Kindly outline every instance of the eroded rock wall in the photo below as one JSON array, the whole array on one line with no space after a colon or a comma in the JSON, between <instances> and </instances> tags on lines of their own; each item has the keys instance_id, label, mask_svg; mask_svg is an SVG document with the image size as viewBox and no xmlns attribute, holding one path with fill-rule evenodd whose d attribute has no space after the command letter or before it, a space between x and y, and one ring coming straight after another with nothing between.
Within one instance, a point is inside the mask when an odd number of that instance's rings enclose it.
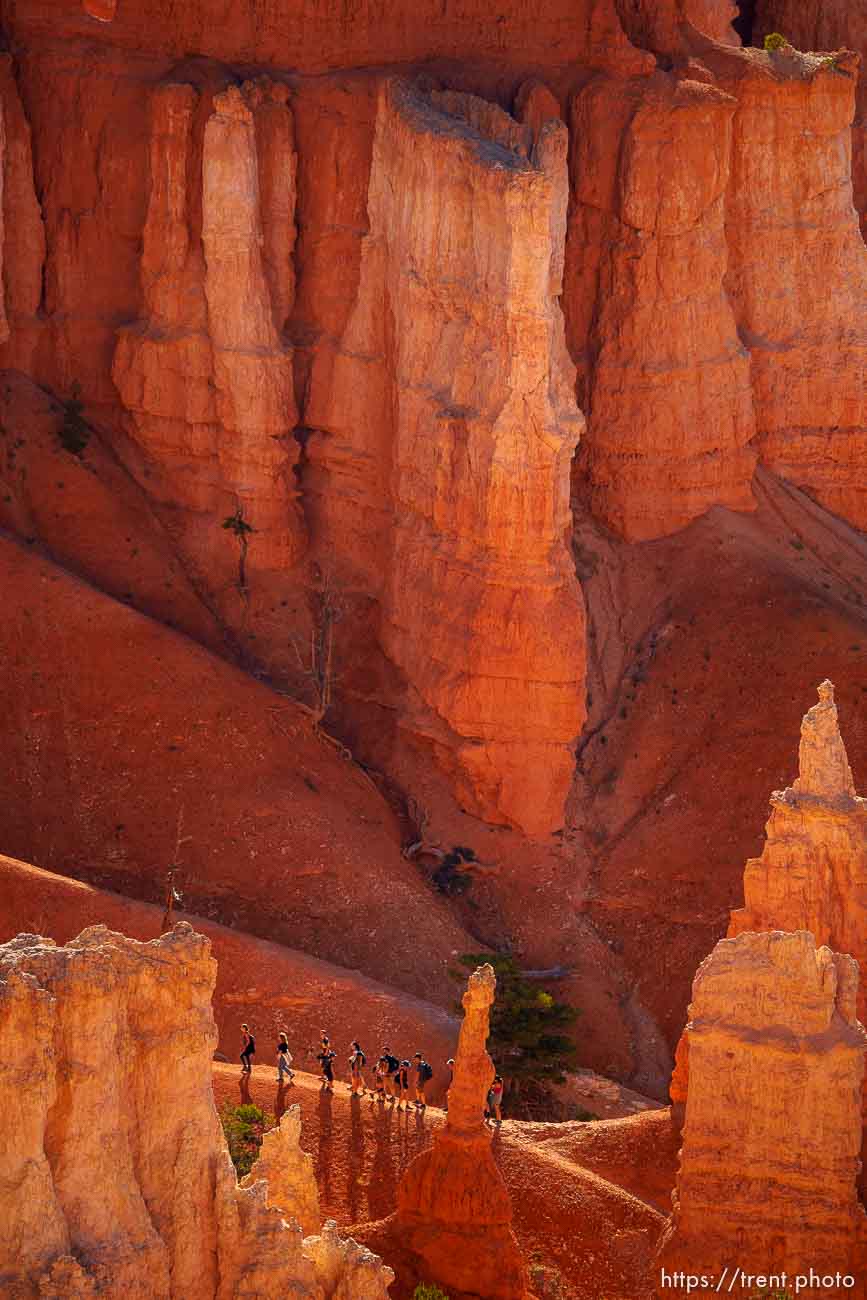
<instances>
[{"instance_id":1,"label":"eroded rock wall","mask_svg":"<svg viewBox=\"0 0 867 1300\"><path fill-rule=\"evenodd\" d=\"M497 107L473 96L422 91L392 80L380 92L368 198L370 233L363 245L359 295L326 391L312 396L306 416L317 431L308 444L308 457L328 476L329 509L337 517L344 497L351 512L362 477L373 531L381 520L386 563L378 574L372 547L337 557L357 584L378 595L382 646L411 688L402 725L431 739L439 762L451 772L462 803L477 814L540 834L559 826L572 769L570 745L583 723L583 606L568 551L570 464L583 422L575 403L559 305L567 191L565 126L552 119L533 132Z\"/></svg>"},{"instance_id":2,"label":"eroded rock wall","mask_svg":"<svg viewBox=\"0 0 867 1300\"><path fill-rule=\"evenodd\" d=\"M765 35L776 32L781 33L799 51L830 51L845 49L856 51L864 58L867 54L867 10L861 2L846 0L757 0L752 35L752 43L761 47ZM867 114L867 89L863 77L859 76L855 89L856 102L852 130L853 167L852 176L855 206L861 218L862 232L867 226Z\"/></svg>"},{"instance_id":3,"label":"eroded rock wall","mask_svg":"<svg viewBox=\"0 0 867 1300\"><path fill-rule=\"evenodd\" d=\"M746 932L809 931L819 945L825 945L862 963L867 959L867 800L857 796L839 723L832 682L826 681L818 686L819 700L803 717L799 750L799 774L790 787L773 792L764 848L760 857L747 861L744 874L744 907L732 912L727 935L730 939ZM671 1089L672 1103L682 1106L692 1085L688 1032L679 1043ZM867 1001L863 984L858 987L857 1013L860 1021L867 1021Z\"/></svg>"},{"instance_id":4,"label":"eroded rock wall","mask_svg":"<svg viewBox=\"0 0 867 1300\"><path fill-rule=\"evenodd\" d=\"M268 1186L263 1180L239 1189L222 1135L211 1092L211 1060L217 1039L210 1005L216 972L207 941L182 922L162 938L143 945L97 925L63 947L34 935L21 935L0 948L0 1099L12 1127L0 1158L3 1232L0 1242L0 1290L23 1300L44 1296L99 1295L123 1300L229 1300L241 1296L291 1296L311 1300L358 1295L385 1298L392 1273L353 1242L341 1242L330 1225L325 1237L302 1242L302 1231L268 1206ZM362 1263L371 1286L354 1293L349 1280Z\"/></svg>"},{"instance_id":5,"label":"eroded rock wall","mask_svg":"<svg viewBox=\"0 0 867 1300\"><path fill-rule=\"evenodd\" d=\"M627 84L602 75L589 83L572 102L571 163L572 201L570 209L565 296L570 348L579 365L579 397L588 414L588 431L577 460L593 514L628 540L643 541L679 530L716 503L744 511L754 507L750 484L756 460L750 443L755 433L749 354L742 343L724 283L729 261L725 223L735 100L716 87L662 74Z\"/></svg>"},{"instance_id":6,"label":"eroded rock wall","mask_svg":"<svg viewBox=\"0 0 867 1300\"><path fill-rule=\"evenodd\" d=\"M141 261L143 320L119 332L112 374L128 418L129 435L141 454L131 457L138 478L147 478L186 561L229 625L268 620L276 586L289 586L288 574L306 549L306 530L298 503L294 470L300 449L293 435L298 417L294 394L292 352L282 333L294 299L295 173L294 127L286 87L263 78L210 96L185 83L157 85L150 99L149 194Z\"/></svg>"},{"instance_id":7,"label":"eroded rock wall","mask_svg":"<svg viewBox=\"0 0 867 1300\"><path fill-rule=\"evenodd\" d=\"M752 51L705 55L719 86L737 99L726 220L729 264L726 282L740 336L749 349L759 458L768 468L814 495L824 506L862 530L867 526L867 495L858 470L867 449L867 254L853 205L850 125L853 118L860 60L851 54L808 55L782 50L769 54Z\"/></svg>"},{"instance_id":8,"label":"eroded rock wall","mask_svg":"<svg viewBox=\"0 0 867 1300\"><path fill-rule=\"evenodd\" d=\"M724 1264L752 1275L849 1274L858 1277L866 1218L855 1189L861 1138L860 1096L867 1036L856 1015L857 962L815 944L812 935L803 933L748 933L721 941L696 972L688 1027L690 1081L673 1212L654 1263L654 1281L659 1295L678 1294L678 1287L666 1283L661 1271L703 1274L718 1280ZM831 1294L820 1286L809 1288L809 1294Z\"/></svg>"}]
</instances>

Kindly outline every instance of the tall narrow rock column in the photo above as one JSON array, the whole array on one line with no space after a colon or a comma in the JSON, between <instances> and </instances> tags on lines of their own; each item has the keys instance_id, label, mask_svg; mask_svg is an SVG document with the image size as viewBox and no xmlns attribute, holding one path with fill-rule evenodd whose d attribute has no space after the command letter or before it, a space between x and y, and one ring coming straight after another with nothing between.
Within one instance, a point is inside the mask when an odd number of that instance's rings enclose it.
<instances>
[{"instance_id":1,"label":"tall narrow rock column","mask_svg":"<svg viewBox=\"0 0 867 1300\"><path fill-rule=\"evenodd\" d=\"M856 1017L857 962L815 944L810 933L748 933L721 941L696 972L688 1027L690 1081L673 1212L661 1241L653 1281L661 1298L687 1292L676 1283L680 1273L710 1277L714 1289L724 1267L755 1276L788 1274L790 1283L769 1284L776 1290L794 1292L796 1275L851 1275L852 1284L799 1286L798 1295L864 1295L859 1265L866 1222L855 1186L861 1135L860 1097L867 1035ZM748 1295L734 1275L736 1294Z\"/></svg>"},{"instance_id":2,"label":"tall narrow rock column","mask_svg":"<svg viewBox=\"0 0 867 1300\"><path fill-rule=\"evenodd\" d=\"M368 196L369 234L364 240L358 299L326 388L315 384L305 418L315 430L307 451L324 485L323 531L334 539L328 553L347 584L375 595L379 605L381 646L407 682L401 723L420 745L430 746L467 811L541 836L560 827L574 765L572 745L584 722L584 610L569 550L571 460L582 430L560 306L567 195L567 127L555 119L533 128L473 95L431 91L391 79L380 89ZM364 529L346 530L363 506Z\"/></svg>"},{"instance_id":3,"label":"tall narrow rock column","mask_svg":"<svg viewBox=\"0 0 867 1300\"><path fill-rule=\"evenodd\" d=\"M398 1238L423 1264L423 1273L443 1286L488 1300L519 1300L526 1295L525 1271L511 1224L512 1216L510 1197L491 1153L491 1135L484 1123L485 1096L495 1074L485 1046L489 1031L489 1016L497 985L492 967L487 964L474 971L462 1000L465 1014L457 1048L446 1127L437 1134L432 1147L413 1160L399 1185L396 1224Z\"/></svg>"}]
</instances>

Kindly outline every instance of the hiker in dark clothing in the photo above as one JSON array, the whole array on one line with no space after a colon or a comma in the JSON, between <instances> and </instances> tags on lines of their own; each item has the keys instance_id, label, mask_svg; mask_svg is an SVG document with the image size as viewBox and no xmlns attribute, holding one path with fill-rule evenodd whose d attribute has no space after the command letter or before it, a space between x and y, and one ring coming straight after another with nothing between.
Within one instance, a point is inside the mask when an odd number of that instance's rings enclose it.
<instances>
[{"instance_id":1,"label":"hiker in dark clothing","mask_svg":"<svg viewBox=\"0 0 867 1300\"><path fill-rule=\"evenodd\" d=\"M375 1098L377 1102L383 1103L385 1099L385 1092L387 1072L387 1062L384 1056L381 1056L376 1063L374 1076L375 1080Z\"/></svg>"},{"instance_id":2,"label":"hiker in dark clothing","mask_svg":"<svg viewBox=\"0 0 867 1300\"><path fill-rule=\"evenodd\" d=\"M402 1060L396 1078L398 1090L398 1099L397 1110L409 1109L410 1101L410 1074L411 1066L409 1060ZM401 1104L405 1102L405 1107Z\"/></svg>"},{"instance_id":3,"label":"hiker in dark clothing","mask_svg":"<svg viewBox=\"0 0 867 1300\"><path fill-rule=\"evenodd\" d=\"M333 1064L336 1054L329 1046L326 1037L316 1058L320 1064L322 1080L322 1088L329 1091L333 1091L334 1076L333 1069Z\"/></svg>"},{"instance_id":4,"label":"hiker in dark clothing","mask_svg":"<svg viewBox=\"0 0 867 1300\"><path fill-rule=\"evenodd\" d=\"M399 1060L392 1052L390 1046L384 1046L381 1059L385 1062L385 1095L393 1102L399 1098L399 1090L397 1077L400 1066Z\"/></svg>"},{"instance_id":5,"label":"hiker in dark clothing","mask_svg":"<svg viewBox=\"0 0 867 1300\"><path fill-rule=\"evenodd\" d=\"M504 1089L502 1076L496 1075L487 1096L486 1124L490 1118L494 1125L499 1127L502 1122L501 1108Z\"/></svg>"},{"instance_id":6,"label":"hiker in dark clothing","mask_svg":"<svg viewBox=\"0 0 867 1300\"><path fill-rule=\"evenodd\" d=\"M351 1089L352 1094L364 1095L366 1090L364 1077L365 1055L358 1040L354 1040L352 1044L352 1052L349 1058Z\"/></svg>"},{"instance_id":7,"label":"hiker in dark clothing","mask_svg":"<svg viewBox=\"0 0 867 1300\"><path fill-rule=\"evenodd\" d=\"M421 1052L417 1052L414 1057L415 1089L415 1108L422 1110L426 1109L426 1097L425 1092L426 1086L433 1073L432 1067L426 1061Z\"/></svg>"},{"instance_id":8,"label":"hiker in dark clothing","mask_svg":"<svg viewBox=\"0 0 867 1300\"><path fill-rule=\"evenodd\" d=\"M242 1032L242 1050L240 1055L240 1059L242 1064L242 1073L251 1073L252 1069L252 1058L255 1053L255 1040L247 1024L242 1024L241 1028Z\"/></svg>"}]
</instances>

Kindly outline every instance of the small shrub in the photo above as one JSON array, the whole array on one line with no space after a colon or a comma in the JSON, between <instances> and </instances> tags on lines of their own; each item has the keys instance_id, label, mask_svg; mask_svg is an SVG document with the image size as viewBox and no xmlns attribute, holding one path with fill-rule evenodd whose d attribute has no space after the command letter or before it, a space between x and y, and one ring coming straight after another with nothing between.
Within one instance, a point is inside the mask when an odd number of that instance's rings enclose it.
<instances>
[{"instance_id":1,"label":"small shrub","mask_svg":"<svg viewBox=\"0 0 867 1300\"><path fill-rule=\"evenodd\" d=\"M428 1283L422 1283L417 1286L413 1294L413 1300L449 1300L449 1296L436 1285Z\"/></svg>"},{"instance_id":2,"label":"small shrub","mask_svg":"<svg viewBox=\"0 0 867 1300\"><path fill-rule=\"evenodd\" d=\"M789 43L783 35L777 32L773 32L765 36L764 41L764 50L769 53L788 47Z\"/></svg>"},{"instance_id":3,"label":"small shrub","mask_svg":"<svg viewBox=\"0 0 867 1300\"><path fill-rule=\"evenodd\" d=\"M80 399L80 387L74 383L70 399L64 403L64 414L58 437L63 449L75 456L80 458L87 446L91 433L90 427L83 417L83 403Z\"/></svg>"},{"instance_id":4,"label":"small shrub","mask_svg":"<svg viewBox=\"0 0 867 1300\"><path fill-rule=\"evenodd\" d=\"M227 1101L220 1110L220 1118L230 1155L239 1180L248 1174L258 1157L263 1135L269 1129L274 1126L275 1118L252 1103L233 1106Z\"/></svg>"},{"instance_id":5,"label":"small shrub","mask_svg":"<svg viewBox=\"0 0 867 1300\"><path fill-rule=\"evenodd\" d=\"M243 593L246 589L246 565L249 537L255 530L251 524L244 518L240 504L238 505L234 514L225 518L222 524L223 530L230 531L237 537L239 545L239 557L238 586Z\"/></svg>"},{"instance_id":6,"label":"small shrub","mask_svg":"<svg viewBox=\"0 0 867 1300\"><path fill-rule=\"evenodd\" d=\"M460 869L464 859L455 850L443 858L433 875L433 883L439 892L450 897L457 896L465 893L470 888L472 881L470 874Z\"/></svg>"}]
</instances>

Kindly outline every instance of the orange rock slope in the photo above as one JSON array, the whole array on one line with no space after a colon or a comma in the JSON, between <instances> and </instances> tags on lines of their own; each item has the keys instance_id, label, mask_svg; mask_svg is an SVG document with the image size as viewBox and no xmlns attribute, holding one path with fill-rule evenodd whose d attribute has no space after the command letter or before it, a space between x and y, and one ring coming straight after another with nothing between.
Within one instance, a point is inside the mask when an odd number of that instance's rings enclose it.
<instances>
[{"instance_id":1,"label":"orange rock slope","mask_svg":"<svg viewBox=\"0 0 867 1300\"><path fill-rule=\"evenodd\" d=\"M447 1082L444 1063L453 1053L458 1027L454 1017L432 1004L369 979L361 973L206 920L176 908L175 919L187 919L208 939L218 966L212 1004L221 1055L236 1061L240 1050L240 1024L247 1021L257 1037L259 1060L273 1072L278 1031L289 1030L290 1046L299 1068L314 1069L313 1048L325 1026L337 1050L336 1075L345 1078L351 1040L358 1037L368 1055L378 1053L384 1043L393 1042L402 1052L423 1050L436 1067L429 1091L435 1103L444 1098ZM0 943L20 932L38 932L64 945L83 929L100 924L144 942L157 937L162 931L165 907L151 905L54 874L0 855Z\"/></svg>"},{"instance_id":2,"label":"orange rock slope","mask_svg":"<svg viewBox=\"0 0 867 1300\"><path fill-rule=\"evenodd\" d=\"M809 933L746 933L720 942L696 973L688 1028L690 1081L673 1212L654 1263L657 1295L688 1294L683 1274L708 1278L714 1290L725 1266L734 1286L755 1286L755 1277L777 1278L766 1285L810 1295L863 1294L865 1214L855 1189L861 1139L860 1099L867 1035L856 1015L857 965L853 958L818 947Z\"/></svg>"},{"instance_id":3,"label":"orange rock slope","mask_svg":"<svg viewBox=\"0 0 867 1300\"><path fill-rule=\"evenodd\" d=\"M31 551L0 537L0 572L9 612L0 625L0 694L9 704L0 713L0 731L7 764L0 820L0 840L11 854L151 903L163 902L167 868L176 861L187 908L216 921L366 972L405 989L448 1003L452 993L446 970L453 951L471 951L475 945L415 866L400 855L400 830L387 803L365 773L314 732L306 715L291 701L165 627L83 584Z\"/></svg>"}]
</instances>

